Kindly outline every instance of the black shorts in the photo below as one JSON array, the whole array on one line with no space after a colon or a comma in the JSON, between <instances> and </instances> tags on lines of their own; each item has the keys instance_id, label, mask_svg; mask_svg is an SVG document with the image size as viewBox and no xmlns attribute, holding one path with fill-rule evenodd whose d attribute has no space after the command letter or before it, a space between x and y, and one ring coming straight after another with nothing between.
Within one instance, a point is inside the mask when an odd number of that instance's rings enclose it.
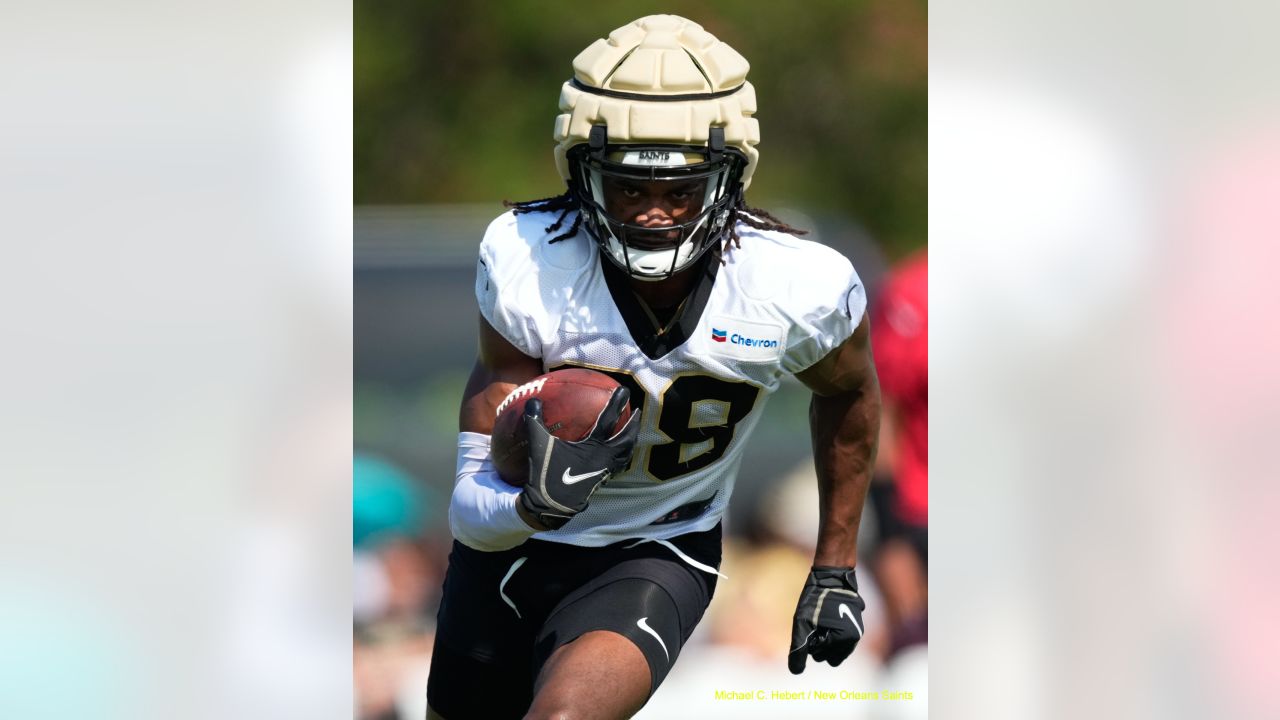
<instances>
[{"instance_id":1,"label":"black shorts","mask_svg":"<svg viewBox=\"0 0 1280 720\"><path fill-rule=\"evenodd\" d=\"M429 706L448 720L520 718L532 702L534 682L540 669L556 649L593 630L609 630L627 637L641 649L651 669L651 695L668 673L712 598L718 576L692 564L719 569L721 557L721 531L719 525L711 530L666 540L681 553L657 541L627 541L595 549L535 540L503 552L480 552L454 541L440 606L428 690Z\"/></svg>"}]
</instances>

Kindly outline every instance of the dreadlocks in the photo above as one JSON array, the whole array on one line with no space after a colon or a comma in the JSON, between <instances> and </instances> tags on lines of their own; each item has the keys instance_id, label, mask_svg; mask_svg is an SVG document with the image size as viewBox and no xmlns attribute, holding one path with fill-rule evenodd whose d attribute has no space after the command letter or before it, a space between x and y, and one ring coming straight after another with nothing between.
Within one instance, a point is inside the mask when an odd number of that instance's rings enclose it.
<instances>
[{"instance_id":1,"label":"dreadlocks","mask_svg":"<svg viewBox=\"0 0 1280 720\"><path fill-rule=\"evenodd\" d=\"M739 221L749 226L760 230L781 232L796 235L807 235L808 231L795 228L787 224L766 211L748 206L740 193L729 221L730 229L729 237L725 241L723 250L726 254L732 247L741 248L741 241L737 231L737 225Z\"/></svg>"},{"instance_id":2,"label":"dreadlocks","mask_svg":"<svg viewBox=\"0 0 1280 720\"><path fill-rule=\"evenodd\" d=\"M567 189L564 193L558 196L531 201L515 202L507 200L503 201L504 207L511 209L516 215L534 212L549 212L560 211L556 221L544 230L548 233L556 232L561 228L569 212L580 207L578 199L571 189ZM569 230L551 239L548 243L555 243L576 235L580 226L583 214L579 212Z\"/></svg>"},{"instance_id":3,"label":"dreadlocks","mask_svg":"<svg viewBox=\"0 0 1280 720\"><path fill-rule=\"evenodd\" d=\"M570 188L558 196L523 202L503 201L504 207L511 209L516 215L534 212L549 212L560 211L555 222L544 229L548 234L560 230L569 212L578 208L579 212L569 230L551 239L548 243L555 243L576 235L581 224L582 216L579 200ZM782 232L798 236L807 235L808 231L792 227L765 210L747 206L740 193L729 220L730 232L722 248L722 256L734 247L741 248L741 241L737 229L738 222L760 230Z\"/></svg>"}]
</instances>

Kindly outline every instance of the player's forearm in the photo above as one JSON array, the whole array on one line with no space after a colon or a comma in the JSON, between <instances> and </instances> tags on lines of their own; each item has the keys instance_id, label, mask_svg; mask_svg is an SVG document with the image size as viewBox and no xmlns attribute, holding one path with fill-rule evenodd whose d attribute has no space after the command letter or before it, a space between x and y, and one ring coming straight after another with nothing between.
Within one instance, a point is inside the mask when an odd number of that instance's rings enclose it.
<instances>
[{"instance_id":1,"label":"player's forearm","mask_svg":"<svg viewBox=\"0 0 1280 720\"><path fill-rule=\"evenodd\" d=\"M495 418L495 410L505 397L519 385L511 379L502 377L498 372L477 361L465 388L459 416L459 431L491 435Z\"/></svg>"},{"instance_id":2,"label":"player's forearm","mask_svg":"<svg viewBox=\"0 0 1280 720\"><path fill-rule=\"evenodd\" d=\"M874 373L859 388L839 395L827 396L814 395L809 411L819 491L819 528L814 565L853 567L857 561L857 538L863 506L874 467L879 428L880 396Z\"/></svg>"},{"instance_id":3,"label":"player's forearm","mask_svg":"<svg viewBox=\"0 0 1280 720\"><path fill-rule=\"evenodd\" d=\"M503 482L497 475L489 458L489 436L464 431L459 438L458 471L449 509L450 529L455 539L472 548L483 551L504 550L521 544L536 531L542 528L526 521L518 502L519 490Z\"/></svg>"}]
</instances>

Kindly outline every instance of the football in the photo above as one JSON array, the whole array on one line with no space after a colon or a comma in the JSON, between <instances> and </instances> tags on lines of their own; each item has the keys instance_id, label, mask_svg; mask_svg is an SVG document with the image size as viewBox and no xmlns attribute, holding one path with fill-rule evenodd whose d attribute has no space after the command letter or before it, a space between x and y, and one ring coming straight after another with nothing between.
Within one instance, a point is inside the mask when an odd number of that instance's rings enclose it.
<instances>
[{"instance_id":1,"label":"football","mask_svg":"<svg viewBox=\"0 0 1280 720\"><path fill-rule=\"evenodd\" d=\"M547 373L516 388L499 404L491 440L491 456L497 471L503 481L518 487L526 484L528 473L528 437L523 415L527 401L535 397L542 399L544 424L554 437L569 441L579 441L587 436L619 383L604 373L588 369L570 368ZM612 432L616 433L625 426L631 415L631 406L627 404Z\"/></svg>"}]
</instances>

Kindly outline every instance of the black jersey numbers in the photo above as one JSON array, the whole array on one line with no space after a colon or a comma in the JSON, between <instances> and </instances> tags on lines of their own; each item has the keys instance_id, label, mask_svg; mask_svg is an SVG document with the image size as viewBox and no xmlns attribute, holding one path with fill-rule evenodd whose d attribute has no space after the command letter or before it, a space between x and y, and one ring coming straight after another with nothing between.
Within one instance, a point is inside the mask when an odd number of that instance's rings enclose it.
<instances>
[{"instance_id":1,"label":"black jersey numbers","mask_svg":"<svg viewBox=\"0 0 1280 720\"><path fill-rule=\"evenodd\" d=\"M648 474L660 481L666 481L704 468L720 459L728 449L738 424L753 410L761 388L744 382L733 382L705 375L680 375L675 378L663 393L658 403L657 428L669 441L650 447L645 464ZM630 391L632 408L644 411L646 424L652 423L653 412L646 393L632 375L622 371L566 362L551 369L556 370L568 367L586 367L609 375ZM633 464L641 456L638 452Z\"/></svg>"},{"instance_id":2,"label":"black jersey numbers","mask_svg":"<svg viewBox=\"0 0 1280 720\"><path fill-rule=\"evenodd\" d=\"M705 468L723 456L734 436L736 426L752 411L760 388L743 382L732 382L704 375L684 375L676 378L663 394L660 403L662 407L657 428L672 441L651 447L647 466L649 473L659 480L664 481Z\"/></svg>"}]
</instances>

